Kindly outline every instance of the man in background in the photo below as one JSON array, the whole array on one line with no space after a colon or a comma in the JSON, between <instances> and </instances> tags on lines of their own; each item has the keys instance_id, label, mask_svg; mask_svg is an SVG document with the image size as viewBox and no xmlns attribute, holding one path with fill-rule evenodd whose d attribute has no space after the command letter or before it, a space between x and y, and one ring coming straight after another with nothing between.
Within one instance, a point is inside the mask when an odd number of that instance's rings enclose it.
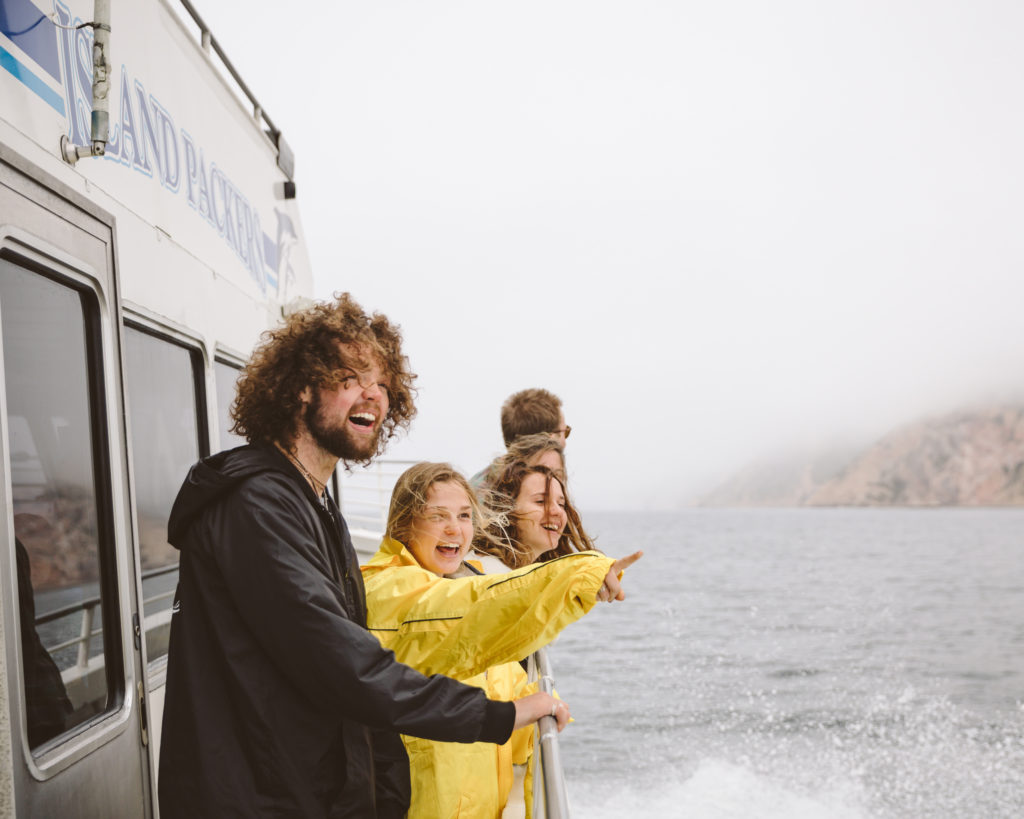
<instances>
[{"instance_id":1,"label":"man in background","mask_svg":"<svg viewBox=\"0 0 1024 819\"><path fill-rule=\"evenodd\" d=\"M478 491L487 487L490 476L500 462L508 458L517 442L532 444L535 436L543 434L553 439L559 446L556 462L545 462L538 456L532 463L540 463L565 476L564 448L572 428L565 422L561 400L547 389L531 388L514 393L506 399L501 408L500 418L503 437L506 448L506 455L500 456L470 479L470 484ZM529 445L530 454L539 453L539 446ZM546 457L556 458L551 452Z\"/></svg>"},{"instance_id":2,"label":"man in background","mask_svg":"<svg viewBox=\"0 0 1024 819\"><path fill-rule=\"evenodd\" d=\"M564 447L572 428L565 423L561 400L547 389L533 388L519 391L508 397L501 408L501 426L506 449L520 436L541 433L549 434Z\"/></svg>"}]
</instances>

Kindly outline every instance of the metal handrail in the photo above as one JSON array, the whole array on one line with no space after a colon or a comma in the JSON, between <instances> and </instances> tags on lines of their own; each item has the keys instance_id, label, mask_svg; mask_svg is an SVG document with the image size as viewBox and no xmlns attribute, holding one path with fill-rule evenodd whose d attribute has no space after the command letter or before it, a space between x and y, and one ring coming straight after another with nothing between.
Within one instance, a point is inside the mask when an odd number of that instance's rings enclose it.
<instances>
[{"instance_id":1,"label":"metal handrail","mask_svg":"<svg viewBox=\"0 0 1024 819\"><path fill-rule=\"evenodd\" d=\"M78 636L45 648L51 654L64 649L78 646L76 665L72 667L81 670L87 669L92 640L103 632L102 624L99 628L93 629L96 609L103 600L97 595L62 607L36 617L34 621L36 627L67 617L82 611L83 615L82 626ZM180 566L177 563L141 572L142 581L172 573ZM143 612L147 605L174 596L174 590L158 593L143 599Z\"/></svg>"},{"instance_id":2,"label":"metal handrail","mask_svg":"<svg viewBox=\"0 0 1024 819\"><path fill-rule=\"evenodd\" d=\"M90 609L98 605L101 601L100 596L95 596L70 604L37 617L34 622L36 626L42 625L72 615L83 609Z\"/></svg>"},{"instance_id":3,"label":"metal handrail","mask_svg":"<svg viewBox=\"0 0 1024 819\"><path fill-rule=\"evenodd\" d=\"M140 578L144 581L159 576L172 573L180 567L178 562L143 571Z\"/></svg>"},{"instance_id":4,"label":"metal handrail","mask_svg":"<svg viewBox=\"0 0 1024 819\"><path fill-rule=\"evenodd\" d=\"M542 788L537 788L538 778L534 775L533 816L548 819L568 819L570 815L567 792L559 747L557 721L553 716L545 716L539 721L534 749L535 760L539 760L542 772ZM531 657L531 667L535 669L538 677L540 690L552 695L554 694L554 681L546 648L540 648ZM534 770L538 767L535 761Z\"/></svg>"},{"instance_id":5,"label":"metal handrail","mask_svg":"<svg viewBox=\"0 0 1024 819\"><path fill-rule=\"evenodd\" d=\"M143 605L156 602L164 599L171 598L176 594L176 590L172 590L153 595L147 598L144 598Z\"/></svg>"},{"instance_id":6,"label":"metal handrail","mask_svg":"<svg viewBox=\"0 0 1024 819\"><path fill-rule=\"evenodd\" d=\"M359 475L371 480L371 485L360 485L349 482L344 487L343 497L353 493L360 495L353 503L363 512L343 511L349 523L361 523L372 529L383 531L394 482L408 467L418 462L414 460L380 460L374 462L371 467L349 476ZM87 667L93 639L103 633L102 624L99 628L93 629L97 608L101 603L101 597L96 595L38 616L34 622L37 627L75 614L80 611L84 612L82 626L79 635L47 648L51 653L78 645L78 659L75 667L82 670ZM141 577L143 581L178 571L178 563L168 565L143 571ZM174 591L164 591L143 599L143 612L150 604L174 596ZM188 0L181 1L191 11ZM196 21L200 26L205 26L197 16Z\"/></svg>"},{"instance_id":7,"label":"metal handrail","mask_svg":"<svg viewBox=\"0 0 1024 819\"><path fill-rule=\"evenodd\" d=\"M343 486L350 490L355 489L373 489L373 486L360 486L351 482L352 479L362 476L370 478L398 478L408 467L421 462L416 460L380 460L374 462L368 467L362 469L357 472L343 472L339 475L343 481Z\"/></svg>"},{"instance_id":8,"label":"metal handrail","mask_svg":"<svg viewBox=\"0 0 1024 819\"><path fill-rule=\"evenodd\" d=\"M215 36L189 0L179 0L200 30L200 45L207 54L212 49L241 91L253 107L253 117L258 123L262 120L279 153L279 165L289 178L293 178L294 168L294 159L282 136L280 129L275 125L225 53Z\"/></svg>"},{"instance_id":9,"label":"metal handrail","mask_svg":"<svg viewBox=\"0 0 1024 819\"><path fill-rule=\"evenodd\" d=\"M346 514L345 518L348 525L350 533L355 531L375 533L379 533L383 527L381 525L381 521L379 517L363 517Z\"/></svg>"},{"instance_id":10,"label":"metal handrail","mask_svg":"<svg viewBox=\"0 0 1024 819\"><path fill-rule=\"evenodd\" d=\"M374 462L371 467L349 475L350 482L344 485L343 496L339 501L350 494L359 495L354 503L363 513L343 510L349 523L365 524L368 528L383 531L394 482L406 468L418 462L414 460L380 460ZM102 633L102 627L93 630L96 609L102 600L98 595L62 607L37 617L34 622L37 627L83 611L83 624L79 635L47 649L52 652L78 645L78 667L83 669L87 666L92 640ZM177 571L179 567L177 563L143 571L141 577L143 581ZM143 600L143 612L148 605L173 596L174 591L157 593ZM359 485L351 482L352 476L362 476L372 481L371 485ZM191 13L191 7L187 0L181 1ZM205 24L194 14L199 25L205 29Z\"/></svg>"},{"instance_id":11,"label":"metal handrail","mask_svg":"<svg viewBox=\"0 0 1024 819\"><path fill-rule=\"evenodd\" d=\"M387 459L374 461L370 467L351 473L339 472L339 491L338 504L347 523L352 526L383 532L385 528L392 490L397 479L408 467L419 462L415 460L394 460Z\"/></svg>"}]
</instances>

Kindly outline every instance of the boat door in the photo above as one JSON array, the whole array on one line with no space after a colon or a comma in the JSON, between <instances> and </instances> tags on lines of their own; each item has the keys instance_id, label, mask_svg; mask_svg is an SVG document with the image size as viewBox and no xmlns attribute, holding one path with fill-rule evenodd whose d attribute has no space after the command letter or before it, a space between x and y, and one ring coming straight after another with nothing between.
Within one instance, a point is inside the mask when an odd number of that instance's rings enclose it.
<instances>
[{"instance_id":1,"label":"boat door","mask_svg":"<svg viewBox=\"0 0 1024 819\"><path fill-rule=\"evenodd\" d=\"M148 816L153 815L142 690L142 654L133 624L138 614L135 553L130 524L121 370L121 338L113 219L100 208L0 145L0 509L0 635L5 672L0 675L0 739L9 738L9 757L0 763L0 804L11 790L17 816Z\"/></svg>"}]
</instances>

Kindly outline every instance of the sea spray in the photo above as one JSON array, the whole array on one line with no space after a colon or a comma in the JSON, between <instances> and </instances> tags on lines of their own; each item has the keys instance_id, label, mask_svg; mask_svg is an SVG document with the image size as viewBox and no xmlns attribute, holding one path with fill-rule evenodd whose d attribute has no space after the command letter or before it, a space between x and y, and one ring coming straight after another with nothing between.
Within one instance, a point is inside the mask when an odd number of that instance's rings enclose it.
<instances>
[{"instance_id":1,"label":"sea spray","mask_svg":"<svg viewBox=\"0 0 1024 819\"><path fill-rule=\"evenodd\" d=\"M857 805L860 796L855 785L841 786L828 785L816 791L802 792L758 773L748 767L717 759L701 759L691 775L663 780L653 788L626 781L622 786L577 794L574 788L572 806L575 815L603 819L619 819L623 817L657 817L661 819L749 819L867 819L870 815Z\"/></svg>"}]
</instances>

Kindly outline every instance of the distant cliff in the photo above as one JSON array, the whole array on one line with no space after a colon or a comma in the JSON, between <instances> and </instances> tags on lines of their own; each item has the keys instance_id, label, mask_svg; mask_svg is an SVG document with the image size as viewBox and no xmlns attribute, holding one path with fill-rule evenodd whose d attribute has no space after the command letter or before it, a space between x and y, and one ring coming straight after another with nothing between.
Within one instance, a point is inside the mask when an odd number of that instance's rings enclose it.
<instances>
[{"instance_id":1,"label":"distant cliff","mask_svg":"<svg viewBox=\"0 0 1024 819\"><path fill-rule=\"evenodd\" d=\"M702 499L700 505L715 506L1024 506L1024 406L1002 406L977 410L967 410L914 423L890 433L862 451L785 459L752 465L737 474Z\"/></svg>"}]
</instances>

